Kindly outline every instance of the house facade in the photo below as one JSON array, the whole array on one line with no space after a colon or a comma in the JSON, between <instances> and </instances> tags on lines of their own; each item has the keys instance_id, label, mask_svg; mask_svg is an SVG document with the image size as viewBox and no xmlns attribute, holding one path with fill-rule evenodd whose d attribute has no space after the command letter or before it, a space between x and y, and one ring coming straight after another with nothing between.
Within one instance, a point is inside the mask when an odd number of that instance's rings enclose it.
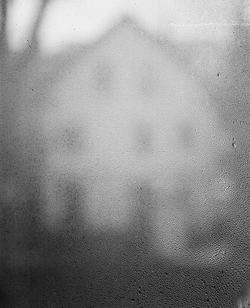
<instances>
[{"instance_id":1,"label":"house facade","mask_svg":"<svg viewBox=\"0 0 250 308\"><path fill-rule=\"evenodd\" d=\"M201 259L206 263L209 259L203 260L198 252L187 256L187 230L194 224L198 229L211 226L218 215L230 216L230 207L228 203L233 193L233 182L218 168L220 158L232 150L230 139L223 130L209 102L209 96L175 54L171 42L158 40L148 34L129 18L119 23L97 42L78 51L73 59L69 57L64 66L57 68L58 80L52 84L47 95L42 97L43 105L38 124L44 149L43 187L46 198L44 214L46 225L50 228L61 228L70 212L77 213L77 218L85 229L95 232L111 231L121 233L131 229L135 225L136 217L144 211L149 218L151 240L156 254L183 261L183 255L187 261ZM145 209L145 202L138 198L145 190L150 191L150 205ZM226 245L223 241L213 248L222 251L218 261L226 249Z\"/></svg>"}]
</instances>

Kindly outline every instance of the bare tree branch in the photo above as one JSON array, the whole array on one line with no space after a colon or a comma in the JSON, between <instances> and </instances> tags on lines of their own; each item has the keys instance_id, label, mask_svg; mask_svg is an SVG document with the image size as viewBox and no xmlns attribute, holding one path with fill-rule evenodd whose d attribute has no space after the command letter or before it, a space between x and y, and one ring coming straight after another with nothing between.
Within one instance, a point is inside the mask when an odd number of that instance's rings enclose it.
<instances>
[{"instance_id":1,"label":"bare tree branch","mask_svg":"<svg viewBox=\"0 0 250 308\"><path fill-rule=\"evenodd\" d=\"M18 59L16 64L21 68L25 68L28 63L30 62L33 57L39 50L38 35L40 28L42 22L48 5L51 1L52 0L41 0L41 3L37 13L33 24L31 29L31 33L29 43L22 53Z\"/></svg>"},{"instance_id":2,"label":"bare tree branch","mask_svg":"<svg viewBox=\"0 0 250 308\"><path fill-rule=\"evenodd\" d=\"M32 47L34 51L37 51L38 47L38 33L42 22L48 5L51 0L41 0L41 4L36 17L35 21L31 30L31 34L30 43L31 49Z\"/></svg>"}]
</instances>

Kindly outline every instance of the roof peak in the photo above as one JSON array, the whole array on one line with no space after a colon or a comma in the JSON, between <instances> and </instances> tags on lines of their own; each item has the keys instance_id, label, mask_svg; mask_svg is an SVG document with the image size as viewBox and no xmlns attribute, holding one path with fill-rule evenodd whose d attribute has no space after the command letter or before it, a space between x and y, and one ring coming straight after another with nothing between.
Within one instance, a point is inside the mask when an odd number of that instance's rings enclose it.
<instances>
[{"instance_id":1,"label":"roof peak","mask_svg":"<svg viewBox=\"0 0 250 308\"><path fill-rule=\"evenodd\" d=\"M121 15L120 15L114 20L109 29L107 32L109 32L109 30L114 31L116 31L116 29L124 28L124 27L136 29L140 29L144 31L144 27L141 26L139 20L138 22L137 18L130 14L123 14Z\"/></svg>"},{"instance_id":2,"label":"roof peak","mask_svg":"<svg viewBox=\"0 0 250 308\"><path fill-rule=\"evenodd\" d=\"M133 25L137 25L138 23L136 19L136 18L129 14L124 14L120 16L118 24L124 24Z\"/></svg>"}]
</instances>

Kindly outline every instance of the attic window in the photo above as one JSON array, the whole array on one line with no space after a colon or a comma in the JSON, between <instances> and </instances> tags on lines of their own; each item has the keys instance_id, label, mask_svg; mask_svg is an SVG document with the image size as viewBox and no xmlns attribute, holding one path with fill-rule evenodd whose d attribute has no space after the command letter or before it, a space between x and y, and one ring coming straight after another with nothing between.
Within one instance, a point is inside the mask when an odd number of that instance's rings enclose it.
<instances>
[{"instance_id":1,"label":"attic window","mask_svg":"<svg viewBox=\"0 0 250 308\"><path fill-rule=\"evenodd\" d=\"M104 94L110 92L112 87L113 73L110 65L109 65L105 63L98 63L94 70L93 74L94 84L93 86L95 90L99 93Z\"/></svg>"},{"instance_id":2,"label":"attic window","mask_svg":"<svg viewBox=\"0 0 250 308\"><path fill-rule=\"evenodd\" d=\"M152 97L154 94L156 90L157 86L157 78L154 66L146 64L144 64L141 69L140 72L139 79L140 77L139 84L139 92L144 96L148 97Z\"/></svg>"}]
</instances>

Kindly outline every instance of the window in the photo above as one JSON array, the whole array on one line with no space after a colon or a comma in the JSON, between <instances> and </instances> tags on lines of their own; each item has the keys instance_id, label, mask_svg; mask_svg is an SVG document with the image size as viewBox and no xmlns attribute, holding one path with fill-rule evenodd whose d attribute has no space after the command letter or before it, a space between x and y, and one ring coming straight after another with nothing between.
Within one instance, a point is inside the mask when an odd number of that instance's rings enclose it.
<instances>
[{"instance_id":1,"label":"window","mask_svg":"<svg viewBox=\"0 0 250 308\"><path fill-rule=\"evenodd\" d=\"M74 212L78 210L81 206L82 201L81 198L81 189L80 185L74 182L66 182L63 187L63 198L68 212Z\"/></svg>"},{"instance_id":2,"label":"window","mask_svg":"<svg viewBox=\"0 0 250 308\"><path fill-rule=\"evenodd\" d=\"M83 187L76 181L64 178L65 179L60 179L57 185L57 193L59 198L59 202L62 204L61 211L63 211L63 222L65 227L70 227L72 231L77 231L79 226L82 224L82 209L84 202Z\"/></svg>"},{"instance_id":3,"label":"window","mask_svg":"<svg viewBox=\"0 0 250 308\"><path fill-rule=\"evenodd\" d=\"M135 136L135 144L136 152L139 154L151 154L153 151L153 131L150 125L145 124L147 123L143 123L139 125L138 125L136 129Z\"/></svg>"},{"instance_id":4,"label":"window","mask_svg":"<svg viewBox=\"0 0 250 308\"><path fill-rule=\"evenodd\" d=\"M57 136L56 145L57 149L62 152L70 154L76 154L83 150L84 146L83 147L84 142L83 129L80 127L72 125L69 124L61 129Z\"/></svg>"},{"instance_id":5,"label":"window","mask_svg":"<svg viewBox=\"0 0 250 308\"><path fill-rule=\"evenodd\" d=\"M110 93L111 89L112 89L113 73L110 65L103 63L99 63L95 68L93 74L94 75L93 78L94 85L93 86L95 90L96 91L101 94L106 94Z\"/></svg>"},{"instance_id":6,"label":"window","mask_svg":"<svg viewBox=\"0 0 250 308\"><path fill-rule=\"evenodd\" d=\"M157 86L157 76L155 71L155 67L152 65L144 64L141 69L140 73L139 90L140 94L147 97L152 97L154 94L156 90Z\"/></svg>"},{"instance_id":7,"label":"window","mask_svg":"<svg viewBox=\"0 0 250 308\"><path fill-rule=\"evenodd\" d=\"M190 124L182 124L179 130L179 134L178 138L180 145L187 149L190 148L190 149L194 147L195 146L196 136L196 132L194 127Z\"/></svg>"}]
</instances>

